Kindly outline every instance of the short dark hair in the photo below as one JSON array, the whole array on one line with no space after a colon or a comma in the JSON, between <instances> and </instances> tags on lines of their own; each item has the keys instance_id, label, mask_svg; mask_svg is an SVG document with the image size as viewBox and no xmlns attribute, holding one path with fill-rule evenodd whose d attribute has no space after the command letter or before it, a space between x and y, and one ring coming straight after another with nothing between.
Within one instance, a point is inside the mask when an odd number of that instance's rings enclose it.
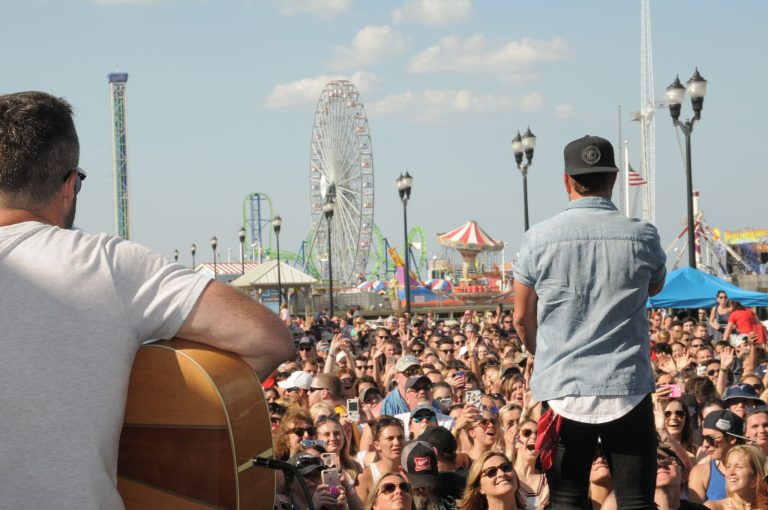
<instances>
[{"instance_id":1,"label":"short dark hair","mask_svg":"<svg viewBox=\"0 0 768 510\"><path fill-rule=\"evenodd\" d=\"M617 174L614 172L601 172L597 173L589 173L573 176L569 175L574 191L581 195L595 193L599 193L611 190L615 181Z\"/></svg>"},{"instance_id":2,"label":"short dark hair","mask_svg":"<svg viewBox=\"0 0 768 510\"><path fill-rule=\"evenodd\" d=\"M72 117L72 106L64 100L42 92L32 91L0 95L0 200L3 206L22 209L38 209L44 207L58 191L67 175L75 168L79 160L79 143Z\"/></svg>"}]
</instances>

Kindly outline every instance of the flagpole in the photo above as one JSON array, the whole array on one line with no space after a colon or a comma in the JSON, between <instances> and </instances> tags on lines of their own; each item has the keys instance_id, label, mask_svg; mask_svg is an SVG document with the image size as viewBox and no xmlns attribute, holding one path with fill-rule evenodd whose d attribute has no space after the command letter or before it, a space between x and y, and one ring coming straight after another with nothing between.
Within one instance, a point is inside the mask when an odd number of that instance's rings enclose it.
<instances>
[{"instance_id":1,"label":"flagpole","mask_svg":"<svg viewBox=\"0 0 768 510\"><path fill-rule=\"evenodd\" d=\"M624 139L624 182L625 202L625 206L626 216L630 218L629 188L629 173L628 150L628 141Z\"/></svg>"}]
</instances>

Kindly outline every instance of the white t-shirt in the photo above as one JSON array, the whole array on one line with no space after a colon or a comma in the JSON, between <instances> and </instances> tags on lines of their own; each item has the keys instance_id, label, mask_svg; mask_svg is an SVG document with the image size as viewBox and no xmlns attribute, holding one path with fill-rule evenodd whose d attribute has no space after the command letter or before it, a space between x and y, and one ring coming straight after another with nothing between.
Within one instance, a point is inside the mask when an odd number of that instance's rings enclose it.
<instances>
[{"instance_id":1,"label":"white t-shirt","mask_svg":"<svg viewBox=\"0 0 768 510\"><path fill-rule=\"evenodd\" d=\"M121 430L129 376L137 349L145 340L173 337L198 300L209 279L132 242L105 235L91 235L32 222L0 227L0 408L0 508L35 508L120 509L124 507L116 488L117 447Z\"/></svg>"},{"instance_id":2,"label":"white t-shirt","mask_svg":"<svg viewBox=\"0 0 768 510\"><path fill-rule=\"evenodd\" d=\"M580 396L571 395L549 400L548 404L557 414L574 421L591 424L601 424L616 420L628 413L633 409L644 399L646 395L616 396Z\"/></svg>"}]
</instances>

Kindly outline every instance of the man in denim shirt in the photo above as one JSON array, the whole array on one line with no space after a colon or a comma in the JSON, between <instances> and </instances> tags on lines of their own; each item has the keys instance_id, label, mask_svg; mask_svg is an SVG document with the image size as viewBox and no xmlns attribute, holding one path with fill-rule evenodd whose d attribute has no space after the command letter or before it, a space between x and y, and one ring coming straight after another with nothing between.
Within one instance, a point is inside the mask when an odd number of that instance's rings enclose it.
<instances>
[{"instance_id":1,"label":"man in denim shirt","mask_svg":"<svg viewBox=\"0 0 768 510\"><path fill-rule=\"evenodd\" d=\"M646 221L628 218L617 211L610 198L618 173L611 144L603 138L587 136L566 145L564 183L570 202L567 210L531 228L524 236L515 270L515 326L528 351L536 354L531 384L534 400L545 401L560 418L560 438L552 469L547 473L553 509L585 508L587 500L588 477L599 437L611 469L619 509L652 509L656 473L655 430L650 394L654 389L646 313L647 296L657 294L664 285L666 259L655 227Z\"/></svg>"}]
</instances>

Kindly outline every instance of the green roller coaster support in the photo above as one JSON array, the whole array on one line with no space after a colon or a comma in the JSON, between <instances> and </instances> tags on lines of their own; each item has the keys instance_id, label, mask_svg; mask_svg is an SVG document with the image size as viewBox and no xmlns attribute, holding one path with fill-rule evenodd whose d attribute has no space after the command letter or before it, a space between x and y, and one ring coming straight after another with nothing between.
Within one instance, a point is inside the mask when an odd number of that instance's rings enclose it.
<instances>
[{"instance_id":1,"label":"green roller coaster support","mask_svg":"<svg viewBox=\"0 0 768 510\"><path fill-rule=\"evenodd\" d=\"M382 277L387 278L395 273L395 265L390 261L388 265L386 260L390 257L387 251L387 240L383 236L378 227L374 224L373 231L373 237L376 248L375 252L372 250L369 260L373 261L373 265L369 271L369 275L373 276L380 275L382 270L382 266L387 267L387 274ZM419 275L426 269L427 255L426 235L423 229L420 225L415 225L409 230L408 237L408 245L412 247L414 242L420 242L419 259L416 263L416 267L411 269ZM398 249L398 252L402 255L402 251Z\"/></svg>"}]
</instances>

